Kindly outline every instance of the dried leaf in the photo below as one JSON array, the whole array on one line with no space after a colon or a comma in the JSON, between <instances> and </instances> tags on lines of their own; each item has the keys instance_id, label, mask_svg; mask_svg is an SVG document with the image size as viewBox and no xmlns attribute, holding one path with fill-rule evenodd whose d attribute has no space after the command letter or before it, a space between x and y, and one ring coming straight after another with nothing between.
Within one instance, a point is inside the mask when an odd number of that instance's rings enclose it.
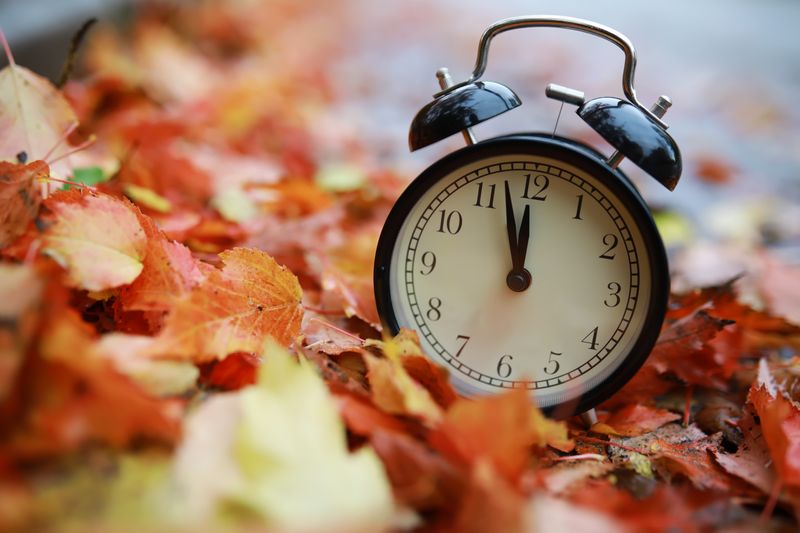
<instances>
[{"instance_id":1,"label":"dried leaf","mask_svg":"<svg viewBox=\"0 0 800 533\"><path fill-rule=\"evenodd\" d=\"M41 199L40 189L37 185L37 180L44 180L49 177L49 167L44 161L34 161L26 165L8 162L0 160L0 248L4 247L25 231L38 212Z\"/></svg>"},{"instance_id":2,"label":"dried leaf","mask_svg":"<svg viewBox=\"0 0 800 533\"><path fill-rule=\"evenodd\" d=\"M431 444L447 456L462 463L470 465L480 461L488 461L502 475L509 479L515 479L530 461L530 450L533 445L541 448L551 445L559 449L568 450L574 446L568 438L566 424L547 419L531 404L526 392L518 389L500 395L458 400L448 409L442 422L430 435Z\"/></svg>"},{"instance_id":3,"label":"dried leaf","mask_svg":"<svg viewBox=\"0 0 800 533\"><path fill-rule=\"evenodd\" d=\"M592 427L592 431L631 437L650 432L668 423L679 419L681 415L665 410L638 404L629 404L615 412L601 423Z\"/></svg>"},{"instance_id":4,"label":"dried leaf","mask_svg":"<svg viewBox=\"0 0 800 533\"><path fill-rule=\"evenodd\" d=\"M184 298L175 304L153 346L151 353L155 355L189 358L198 362L221 359L233 352L258 352L267 338L271 337L283 345L288 345L298 334L302 317L301 297L302 293L296 277L265 253L257 250L237 248L219 254L224 264L222 270L210 270L205 279Z\"/></svg>"},{"instance_id":5,"label":"dried leaf","mask_svg":"<svg viewBox=\"0 0 800 533\"><path fill-rule=\"evenodd\" d=\"M774 462L777 475L784 485L795 489L800 488L800 406L787 397L785 393L775 381L766 361L762 359L759 363L758 378L751 388L748 395L748 402L752 404L760 420L762 432L771 456Z\"/></svg>"},{"instance_id":6,"label":"dried leaf","mask_svg":"<svg viewBox=\"0 0 800 533\"><path fill-rule=\"evenodd\" d=\"M17 155L24 152L30 160L46 158L63 140L70 129L77 125L77 118L72 108L61 92L48 80L23 67L16 65L6 47L9 64L0 71L0 160L17 161ZM71 168L66 159L52 164L51 170L54 175L64 178L71 174Z\"/></svg>"},{"instance_id":7,"label":"dried leaf","mask_svg":"<svg viewBox=\"0 0 800 533\"><path fill-rule=\"evenodd\" d=\"M92 291L103 291L133 282L142 270L147 244L146 235L139 222L136 208L128 202L104 194L86 193L75 190L57 192L46 200L45 206L52 214L54 218L42 237L42 251L67 269L68 281L72 286Z\"/></svg>"}]
</instances>

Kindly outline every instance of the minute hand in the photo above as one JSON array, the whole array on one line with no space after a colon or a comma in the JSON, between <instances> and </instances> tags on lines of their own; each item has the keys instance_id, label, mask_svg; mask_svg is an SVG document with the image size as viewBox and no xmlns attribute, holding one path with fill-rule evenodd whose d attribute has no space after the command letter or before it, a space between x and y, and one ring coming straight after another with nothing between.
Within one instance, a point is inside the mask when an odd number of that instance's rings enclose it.
<instances>
[{"instance_id":1,"label":"minute hand","mask_svg":"<svg viewBox=\"0 0 800 533\"><path fill-rule=\"evenodd\" d=\"M519 259L517 233L512 201L508 181L505 181L505 200L506 222L507 234L512 264L512 272L517 272L520 268L518 262Z\"/></svg>"}]
</instances>

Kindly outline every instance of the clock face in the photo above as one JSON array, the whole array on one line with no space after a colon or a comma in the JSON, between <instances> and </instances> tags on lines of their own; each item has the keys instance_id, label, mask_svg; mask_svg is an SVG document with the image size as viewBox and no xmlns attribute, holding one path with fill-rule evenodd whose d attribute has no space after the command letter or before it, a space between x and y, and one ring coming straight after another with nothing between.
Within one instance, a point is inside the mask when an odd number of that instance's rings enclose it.
<instances>
[{"instance_id":1,"label":"clock face","mask_svg":"<svg viewBox=\"0 0 800 533\"><path fill-rule=\"evenodd\" d=\"M562 158L521 152L473 158L429 181L424 190L405 210L393 243L387 278L391 310L397 326L417 330L425 353L449 369L454 383L464 394L491 393L511 388L527 388L543 408L577 401L588 392L602 386L627 362L637 368L643 360L642 353L632 354L645 329L652 330L653 259L648 243L653 236L643 234L642 221L630 209L630 198L623 199L595 174ZM529 285L509 282L509 275L519 271L512 248L524 245L522 233L529 234L523 268L530 274ZM645 230L655 231L649 218Z\"/></svg>"}]
</instances>

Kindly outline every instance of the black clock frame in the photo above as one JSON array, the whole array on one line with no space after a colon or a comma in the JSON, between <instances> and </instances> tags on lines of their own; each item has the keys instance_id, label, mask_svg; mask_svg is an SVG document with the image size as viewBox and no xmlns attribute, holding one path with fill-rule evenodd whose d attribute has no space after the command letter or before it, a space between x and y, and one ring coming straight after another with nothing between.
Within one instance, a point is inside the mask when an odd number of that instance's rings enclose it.
<instances>
[{"instance_id":1,"label":"black clock frame","mask_svg":"<svg viewBox=\"0 0 800 533\"><path fill-rule=\"evenodd\" d=\"M574 413L583 412L600 404L625 385L646 361L659 335L668 304L670 282L667 254L647 204L625 174L607 164L604 156L592 148L573 140L541 133L526 133L493 138L465 147L440 159L420 174L401 195L391 210L382 230L376 251L374 271L374 288L377 307L385 329L396 335L400 329L391 298L392 274L390 270L393 251L400 231L410 211L430 187L448 174L477 160L498 156L521 154L548 157L573 165L594 177L609 189L627 209L641 233L650 263L651 280L651 296L640 335L625 360L603 381L584 393L576 403L573 399L568 402ZM559 404L543 409L547 413L565 416L571 414L561 412L564 405Z\"/></svg>"}]
</instances>

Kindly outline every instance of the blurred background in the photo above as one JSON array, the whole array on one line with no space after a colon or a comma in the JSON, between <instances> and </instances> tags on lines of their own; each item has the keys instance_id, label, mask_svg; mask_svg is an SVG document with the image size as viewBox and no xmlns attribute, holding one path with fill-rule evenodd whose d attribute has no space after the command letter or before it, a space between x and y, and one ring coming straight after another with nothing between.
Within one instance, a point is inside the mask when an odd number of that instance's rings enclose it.
<instances>
[{"instance_id":1,"label":"blurred background","mask_svg":"<svg viewBox=\"0 0 800 533\"><path fill-rule=\"evenodd\" d=\"M613 27L628 35L637 48L636 89L646 106L663 93L675 102L665 118L684 155L684 178L674 193L666 192L626 161L621 167L635 180L660 216L661 229L670 248L692 242L726 243L746 248L766 245L791 263L800 262L800 108L795 104L800 91L800 43L795 26L800 19L800 3L795 0L676 0L666 3L595 0L591 2L536 0L455 0L387 2L342 0L301 3L306 14L296 42L327 43L322 68L333 93L331 104L316 114L319 158L345 158L343 144L362 143L363 156L410 179L438 157L460 145L458 136L414 154L407 152L406 135L411 118L438 88L434 74L437 67L448 66L456 82L469 76L474 63L478 39L485 27L498 19L525 14L558 14L587 18ZM486 78L505 83L520 94L524 106L476 128L479 137L524 130L552 131L560 105L543 97L545 84L552 82L583 90L588 97L621 94L622 53L611 44L583 34L549 28L506 33L493 42ZM138 6L130 0L4 0L0 5L0 21L19 63L52 78L57 77L66 54L67 43L82 22L91 17L124 27ZM566 108L559 124L559 134L580 138L610 153L611 149L585 127L571 109ZM718 276L691 281L714 282ZM257 2L234 0L230 3L252 4ZM180 8L180 1L164 3Z\"/></svg>"}]
</instances>

